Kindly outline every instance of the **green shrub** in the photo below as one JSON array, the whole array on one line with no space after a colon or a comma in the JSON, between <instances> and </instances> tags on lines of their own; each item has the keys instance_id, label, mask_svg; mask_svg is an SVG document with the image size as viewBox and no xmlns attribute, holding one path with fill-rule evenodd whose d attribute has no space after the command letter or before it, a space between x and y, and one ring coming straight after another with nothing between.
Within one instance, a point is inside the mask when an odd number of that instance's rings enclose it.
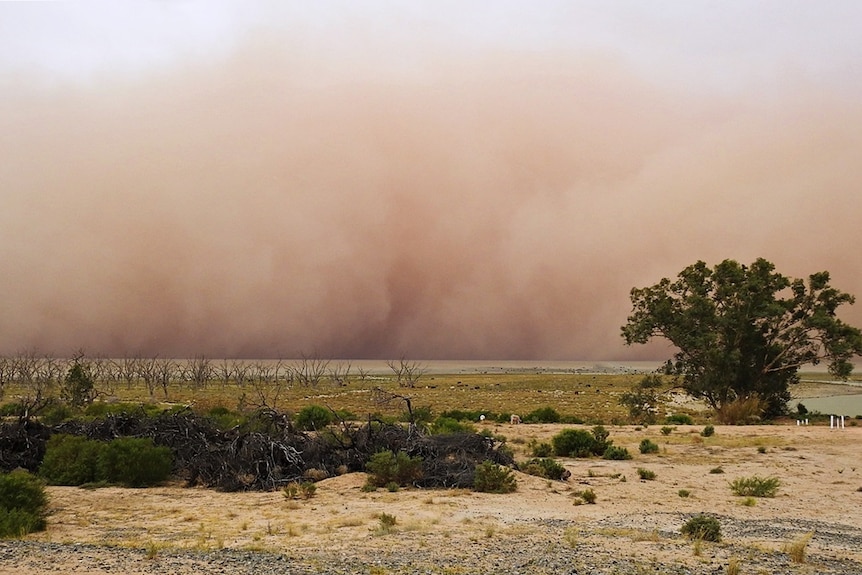
<instances>
[{"instance_id":1,"label":"green shrub","mask_svg":"<svg viewBox=\"0 0 862 575\"><path fill-rule=\"evenodd\" d=\"M297 427L302 430L309 431L314 431L323 429L332 423L334 416L332 412L325 407L317 405L308 405L300 410L296 416L295 422Z\"/></svg>"},{"instance_id":2,"label":"green shrub","mask_svg":"<svg viewBox=\"0 0 862 575\"><path fill-rule=\"evenodd\" d=\"M591 504L595 504L597 498L595 492L591 489L586 489L586 490L575 492L574 495L577 499L576 498L575 504L580 504L580 502Z\"/></svg>"},{"instance_id":3,"label":"green shrub","mask_svg":"<svg viewBox=\"0 0 862 575\"><path fill-rule=\"evenodd\" d=\"M568 429L562 431L552 438L552 443L554 454L563 457L587 457L592 454L595 443L595 439L593 435L587 431L579 429Z\"/></svg>"},{"instance_id":4,"label":"green shrub","mask_svg":"<svg viewBox=\"0 0 862 575\"><path fill-rule=\"evenodd\" d=\"M678 492L678 496L682 498L687 498L689 497L691 493L689 490L685 489L680 489Z\"/></svg>"},{"instance_id":5,"label":"green shrub","mask_svg":"<svg viewBox=\"0 0 862 575\"><path fill-rule=\"evenodd\" d=\"M40 412L39 417L40 421L46 425L53 426L73 418L76 414L77 410L64 403L53 403Z\"/></svg>"},{"instance_id":6,"label":"green shrub","mask_svg":"<svg viewBox=\"0 0 862 575\"><path fill-rule=\"evenodd\" d=\"M170 475L172 467L172 454L169 448L155 446L150 438L136 438L127 437L115 439L103 446L99 453L97 465L97 479L129 487L142 487L155 485L167 479Z\"/></svg>"},{"instance_id":7,"label":"green shrub","mask_svg":"<svg viewBox=\"0 0 862 575\"><path fill-rule=\"evenodd\" d=\"M463 423L457 420L441 416L440 415L433 423L430 430L432 434L441 435L459 433L475 433L475 427L469 423Z\"/></svg>"},{"instance_id":8,"label":"green shrub","mask_svg":"<svg viewBox=\"0 0 862 575\"><path fill-rule=\"evenodd\" d=\"M612 441L608 440L609 432L601 425L597 425L591 429L594 440L594 444L592 448L592 453L598 456L603 455L612 444Z\"/></svg>"},{"instance_id":9,"label":"green shrub","mask_svg":"<svg viewBox=\"0 0 862 575\"><path fill-rule=\"evenodd\" d=\"M719 466L714 468L710 469L710 474L721 474L725 473L725 472L721 466Z\"/></svg>"},{"instance_id":10,"label":"green shrub","mask_svg":"<svg viewBox=\"0 0 862 575\"><path fill-rule=\"evenodd\" d=\"M667 436L671 434L676 428L671 426L662 426L660 430L662 434L662 435Z\"/></svg>"},{"instance_id":11,"label":"green shrub","mask_svg":"<svg viewBox=\"0 0 862 575\"><path fill-rule=\"evenodd\" d=\"M581 425L585 423L583 419L577 416L571 415L563 415L558 423L568 424Z\"/></svg>"},{"instance_id":12,"label":"green shrub","mask_svg":"<svg viewBox=\"0 0 862 575\"><path fill-rule=\"evenodd\" d=\"M75 359L73 363L69 368L62 384L61 393L64 400L73 407L80 407L92 403L95 397L95 384L88 366Z\"/></svg>"},{"instance_id":13,"label":"green shrub","mask_svg":"<svg viewBox=\"0 0 862 575\"><path fill-rule=\"evenodd\" d=\"M780 485L780 481L777 477L764 478L756 476L735 479L730 485L732 491L735 495L740 496L767 497L774 497Z\"/></svg>"},{"instance_id":14,"label":"green shrub","mask_svg":"<svg viewBox=\"0 0 862 575\"><path fill-rule=\"evenodd\" d=\"M704 437L710 437L714 435L715 431L715 429L713 425L706 425L702 431L701 431L700 435Z\"/></svg>"},{"instance_id":15,"label":"green shrub","mask_svg":"<svg viewBox=\"0 0 862 575\"><path fill-rule=\"evenodd\" d=\"M423 428L430 424L434 419L433 411L430 406L421 406L412 409L412 422L417 425L423 426ZM402 414L402 421L411 422L411 413L407 411Z\"/></svg>"},{"instance_id":16,"label":"green shrub","mask_svg":"<svg viewBox=\"0 0 862 575\"><path fill-rule=\"evenodd\" d=\"M23 413L25 409L23 405L19 402L11 402L0 405L0 417L7 417L18 416Z\"/></svg>"},{"instance_id":17,"label":"green shrub","mask_svg":"<svg viewBox=\"0 0 862 575\"><path fill-rule=\"evenodd\" d=\"M620 447L618 446L608 445L602 456L605 460L627 460L633 458L627 449L627 448Z\"/></svg>"},{"instance_id":18,"label":"green shrub","mask_svg":"<svg viewBox=\"0 0 862 575\"><path fill-rule=\"evenodd\" d=\"M526 415L523 420L526 423L558 423L562 417L560 415L556 410L551 407L544 407L535 410Z\"/></svg>"},{"instance_id":19,"label":"green shrub","mask_svg":"<svg viewBox=\"0 0 862 575\"><path fill-rule=\"evenodd\" d=\"M412 458L404 452L400 451L396 454L391 451L382 451L373 455L366 465L366 469L370 475L368 482L377 487L383 487L393 482L401 486L408 485L422 476L422 459L418 457Z\"/></svg>"},{"instance_id":20,"label":"green shrub","mask_svg":"<svg viewBox=\"0 0 862 575\"><path fill-rule=\"evenodd\" d=\"M20 537L32 532L43 530L46 525L45 519L48 501L44 488L44 484L41 479L23 470L16 470L6 474L0 474L0 538Z\"/></svg>"},{"instance_id":21,"label":"green shrub","mask_svg":"<svg viewBox=\"0 0 862 575\"><path fill-rule=\"evenodd\" d=\"M534 439L527 445L530 447L533 457L540 458L550 457L553 453L553 448L551 444L546 442L538 442Z\"/></svg>"},{"instance_id":22,"label":"green shrub","mask_svg":"<svg viewBox=\"0 0 862 575\"><path fill-rule=\"evenodd\" d=\"M245 421L245 417L240 414L229 409L223 406L218 406L209 410L206 414L208 418L212 421L219 430L225 431L241 425Z\"/></svg>"},{"instance_id":23,"label":"green shrub","mask_svg":"<svg viewBox=\"0 0 862 575\"><path fill-rule=\"evenodd\" d=\"M692 539L716 542L720 541L720 523L716 518L703 515L699 515L688 520L681 528L681 533Z\"/></svg>"},{"instance_id":24,"label":"green shrub","mask_svg":"<svg viewBox=\"0 0 862 575\"><path fill-rule=\"evenodd\" d=\"M666 423L672 424L683 425L691 425L694 423L692 418L688 414L678 413L666 417Z\"/></svg>"},{"instance_id":25,"label":"green shrub","mask_svg":"<svg viewBox=\"0 0 862 575\"><path fill-rule=\"evenodd\" d=\"M50 437L47 443L45 455L38 473L51 485L76 486L97 481L97 464L100 452L105 444L97 441L85 439L85 437L59 434Z\"/></svg>"},{"instance_id":26,"label":"green shrub","mask_svg":"<svg viewBox=\"0 0 862 575\"><path fill-rule=\"evenodd\" d=\"M286 499L294 500L295 499L311 499L315 495L317 487L313 482L309 481L300 483L294 481L285 486L283 490L283 494Z\"/></svg>"},{"instance_id":27,"label":"green shrub","mask_svg":"<svg viewBox=\"0 0 862 575\"><path fill-rule=\"evenodd\" d=\"M476 466L474 482L474 489L479 492L496 493L501 494L514 492L517 488L517 482L511 470L507 467L498 465L486 459L484 462Z\"/></svg>"},{"instance_id":28,"label":"green shrub","mask_svg":"<svg viewBox=\"0 0 862 575\"><path fill-rule=\"evenodd\" d=\"M525 473L532 475L554 480L565 480L570 476L570 472L562 465L552 458L534 458L521 465L521 470Z\"/></svg>"},{"instance_id":29,"label":"green shrub","mask_svg":"<svg viewBox=\"0 0 862 575\"><path fill-rule=\"evenodd\" d=\"M641 480L654 480L656 477L656 473L650 470L643 468L638 468L637 471L638 475Z\"/></svg>"},{"instance_id":30,"label":"green shrub","mask_svg":"<svg viewBox=\"0 0 862 575\"><path fill-rule=\"evenodd\" d=\"M477 420L481 414L477 412L462 410L449 410L443 411L440 415L440 417L444 417L458 421L468 421Z\"/></svg>"},{"instance_id":31,"label":"green shrub","mask_svg":"<svg viewBox=\"0 0 862 575\"><path fill-rule=\"evenodd\" d=\"M639 449L641 454L649 454L658 453L660 448L657 444L646 438L645 438L640 442Z\"/></svg>"}]
</instances>

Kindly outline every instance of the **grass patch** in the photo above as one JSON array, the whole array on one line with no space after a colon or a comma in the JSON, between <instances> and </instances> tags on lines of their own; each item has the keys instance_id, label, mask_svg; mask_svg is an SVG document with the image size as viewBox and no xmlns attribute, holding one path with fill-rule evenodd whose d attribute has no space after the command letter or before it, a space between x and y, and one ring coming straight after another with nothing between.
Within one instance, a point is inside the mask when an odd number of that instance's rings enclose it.
<instances>
[{"instance_id":1,"label":"grass patch","mask_svg":"<svg viewBox=\"0 0 862 575\"><path fill-rule=\"evenodd\" d=\"M795 540L787 544L784 551L787 552L793 562L799 564L805 563L806 550L808 545L814 534L813 532L808 532Z\"/></svg>"},{"instance_id":2,"label":"grass patch","mask_svg":"<svg viewBox=\"0 0 862 575\"><path fill-rule=\"evenodd\" d=\"M780 480L775 477L764 478L757 476L750 476L752 477L738 478L730 483L731 491L738 496L765 497L774 497L780 485Z\"/></svg>"}]
</instances>

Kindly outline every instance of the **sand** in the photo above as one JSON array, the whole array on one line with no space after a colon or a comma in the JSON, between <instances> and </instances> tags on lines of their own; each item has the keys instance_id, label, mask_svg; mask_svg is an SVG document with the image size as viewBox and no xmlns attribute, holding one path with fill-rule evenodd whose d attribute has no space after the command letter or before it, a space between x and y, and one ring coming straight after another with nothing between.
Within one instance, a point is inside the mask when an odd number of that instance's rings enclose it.
<instances>
[{"instance_id":1,"label":"sand","mask_svg":"<svg viewBox=\"0 0 862 575\"><path fill-rule=\"evenodd\" d=\"M524 572L556 572L563 563L577 572L637 573L646 568L649 572L723 573L728 564L738 560L743 573L843 573L862 572L862 471L862 426L838 430L823 426L770 425L737 427L717 426L714 437L701 438L702 426L678 426L667 436L658 425L643 429L632 426L609 427L612 441L633 453L632 461L560 459L572 474L567 481L550 481L517 472L518 492L506 495L481 494L462 490L417 490L363 492L365 474L357 473L322 480L311 500L289 500L281 493L228 493L178 486L143 489L50 487L51 513L47 531L0 546L0 573L27 575L49 571L73 573L148 573L177 571L178 551L192 572L242 572L230 567L212 568L212 557L241 551L286 561L282 573L334 572L348 564L347 572L396 573L468 573L522 560ZM529 440L546 441L568 425L486 425L489 430L505 436L520 460L526 459ZM718 517L722 525L723 542L696 544L679 535L684 520L702 512ZM730 481L755 475L780 478L778 496L748 500L731 494ZM811 531L805 564L795 564L786 552L789 544ZM646 437L660 445L660 454L640 455L637 444ZM595 491L596 504L578 504L577 492L587 489ZM397 518L392 530L381 529L380 513ZM656 480L640 481L637 468L655 471Z\"/></svg>"}]
</instances>

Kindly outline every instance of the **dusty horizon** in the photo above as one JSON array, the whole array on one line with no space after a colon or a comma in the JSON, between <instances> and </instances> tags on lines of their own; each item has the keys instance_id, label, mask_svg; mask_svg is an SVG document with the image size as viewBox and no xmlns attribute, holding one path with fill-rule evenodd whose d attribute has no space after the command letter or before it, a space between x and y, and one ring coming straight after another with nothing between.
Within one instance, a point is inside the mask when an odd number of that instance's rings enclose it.
<instances>
[{"instance_id":1,"label":"dusty horizon","mask_svg":"<svg viewBox=\"0 0 862 575\"><path fill-rule=\"evenodd\" d=\"M543 360L663 360L671 355L664 343L626 348L618 332L630 311L629 290L672 277L692 262L766 258L792 278L828 269L834 287L862 297L862 263L856 251L862 202L862 98L857 84L822 84L791 68L770 82L746 81L725 92L649 75L615 54L573 50L419 49L402 58L363 35L358 49L375 55L364 62L272 33L247 36L226 52L139 72L100 73L80 82L21 72L0 76L0 168L1 354L31 350L62 356L79 349L108 356L294 357ZM862 305L841 312L852 325L862 325Z\"/></svg>"}]
</instances>

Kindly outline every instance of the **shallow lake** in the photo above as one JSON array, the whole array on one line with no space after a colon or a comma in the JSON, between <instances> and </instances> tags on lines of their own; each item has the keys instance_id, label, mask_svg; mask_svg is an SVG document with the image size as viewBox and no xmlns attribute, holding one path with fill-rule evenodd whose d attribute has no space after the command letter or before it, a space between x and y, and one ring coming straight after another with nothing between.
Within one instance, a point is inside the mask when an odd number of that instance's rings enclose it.
<instances>
[{"instance_id":1,"label":"shallow lake","mask_svg":"<svg viewBox=\"0 0 862 575\"><path fill-rule=\"evenodd\" d=\"M842 415L853 417L857 415L862 415L862 394L855 394L853 395L848 395L825 397L806 398L799 401L793 401L790 407L791 412L795 412L797 403L801 402L810 412L820 412L821 414Z\"/></svg>"}]
</instances>

